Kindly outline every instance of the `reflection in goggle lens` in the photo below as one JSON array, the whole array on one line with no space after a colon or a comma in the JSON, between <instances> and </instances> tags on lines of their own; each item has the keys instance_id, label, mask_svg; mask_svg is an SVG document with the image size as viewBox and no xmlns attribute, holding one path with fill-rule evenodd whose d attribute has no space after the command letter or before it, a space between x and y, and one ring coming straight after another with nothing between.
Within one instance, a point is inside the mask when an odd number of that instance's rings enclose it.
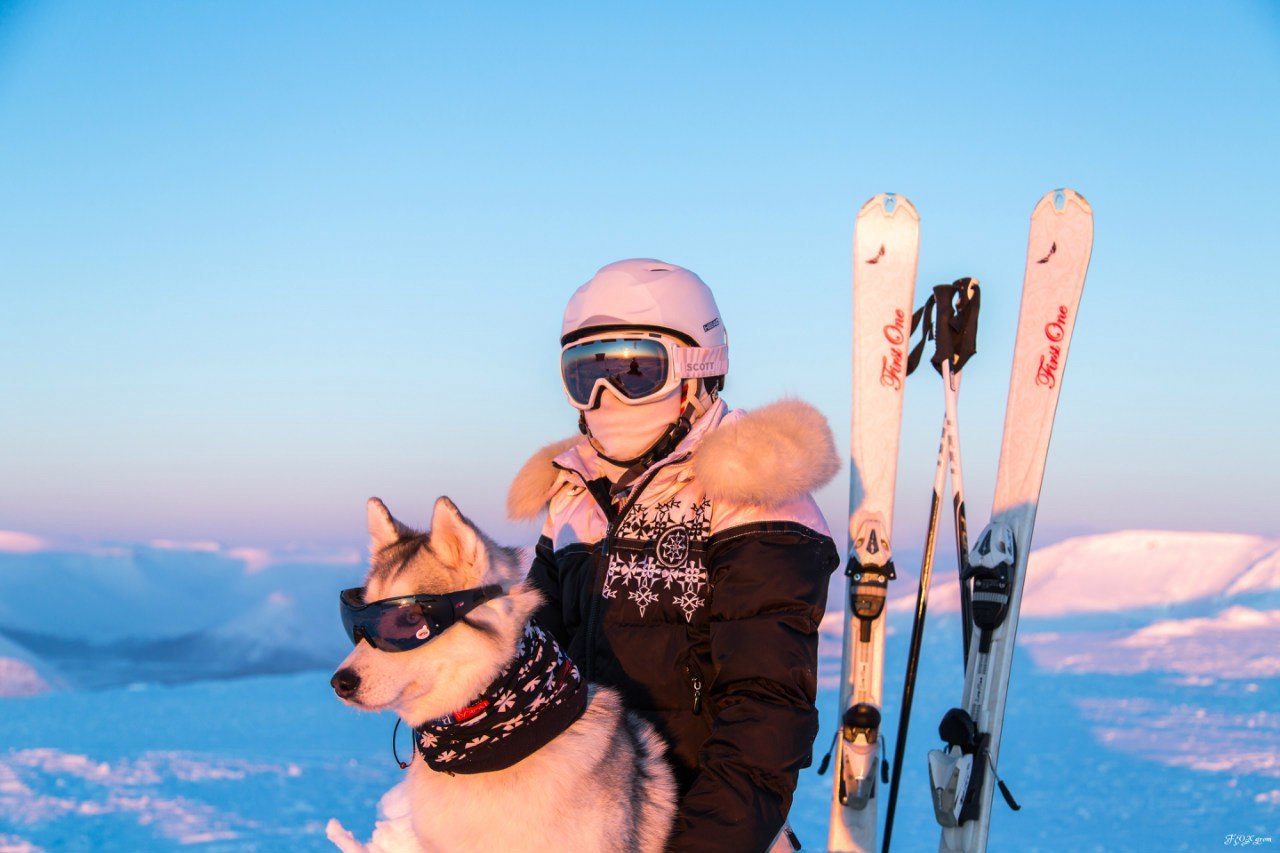
<instances>
[{"instance_id":1,"label":"reflection in goggle lens","mask_svg":"<svg viewBox=\"0 0 1280 853\"><path fill-rule=\"evenodd\" d=\"M668 380L669 360L665 347L659 341L646 339L615 339L588 342L568 349L562 354L562 371L565 384L573 400L580 405L588 405L598 381L603 380L628 399L642 399L662 389Z\"/></svg>"}]
</instances>

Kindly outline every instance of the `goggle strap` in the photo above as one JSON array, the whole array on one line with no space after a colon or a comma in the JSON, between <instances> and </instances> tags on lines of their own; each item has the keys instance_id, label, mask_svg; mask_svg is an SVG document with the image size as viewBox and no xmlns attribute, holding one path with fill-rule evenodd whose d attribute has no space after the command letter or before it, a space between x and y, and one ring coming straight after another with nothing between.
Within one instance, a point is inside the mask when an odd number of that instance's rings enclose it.
<instances>
[{"instance_id":1,"label":"goggle strap","mask_svg":"<svg viewBox=\"0 0 1280 853\"><path fill-rule=\"evenodd\" d=\"M501 585L487 585L482 587L451 594L447 597L451 600L453 618L449 624L452 624L483 603L503 595L503 591Z\"/></svg>"},{"instance_id":2,"label":"goggle strap","mask_svg":"<svg viewBox=\"0 0 1280 853\"><path fill-rule=\"evenodd\" d=\"M682 379L711 377L725 375L728 370L728 345L721 345L713 348L677 346L669 348L671 358L671 368L675 376Z\"/></svg>"}]
</instances>

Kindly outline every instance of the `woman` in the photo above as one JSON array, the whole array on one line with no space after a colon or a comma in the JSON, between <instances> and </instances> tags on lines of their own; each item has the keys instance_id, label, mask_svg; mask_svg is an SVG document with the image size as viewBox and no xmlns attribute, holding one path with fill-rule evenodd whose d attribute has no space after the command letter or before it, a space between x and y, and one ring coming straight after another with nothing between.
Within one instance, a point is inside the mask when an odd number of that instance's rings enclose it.
<instances>
[{"instance_id":1,"label":"woman","mask_svg":"<svg viewBox=\"0 0 1280 853\"><path fill-rule=\"evenodd\" d=\"M653 260L633 259L608 265L574 293L566 309L562 331L562 378L570 403L579 413L580 437L545 448L525 465L510 491L508 509L518 519L548 511L530 577L546 598L538 617L592 680L619 688L629 706L651 720L667 740L681 795L671 850L740 852L767 850L784 825L800 769L808 765L819 722L815 703L818 626L825 609L828 576L840 558L810 492L831 479L840 467L829 428L817 410L797 401L782 401L749 414L730 410L719 396L728 367L727 335L709 287L687 269Z\"/></svg>"}]
</instances>

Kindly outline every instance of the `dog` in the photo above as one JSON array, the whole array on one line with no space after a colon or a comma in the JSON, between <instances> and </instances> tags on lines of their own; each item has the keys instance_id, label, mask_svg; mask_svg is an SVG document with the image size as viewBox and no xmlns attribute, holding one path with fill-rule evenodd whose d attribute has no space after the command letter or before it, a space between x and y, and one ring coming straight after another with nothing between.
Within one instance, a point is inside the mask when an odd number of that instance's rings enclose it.
<instances>
[{"instance_id":1,"label":"dog","mask_svg":"<svg viewBox=\"0 0 1280 853\"><path fill-rule=\"evenodd\" d=\"M356 644L330 681L342 702L365 711L393 711L414 730L415 748L405 780L385 796L379 806L382 817L368 846L332 819L326 834L345 853L370 853L415 846L424 851L661 851L672 829L677 789L664 755L665 745L652 726L624 708L614 689L582 683L576 668L531 618L542 599L526 579L526 551L495 546L444 496L435 502L429 533L401 525L377 497L367 502L372 564L363 589L343 592L344 623ZM393 642L413 648L384 650L374 644Z\"/></svg>"}]
</instances>

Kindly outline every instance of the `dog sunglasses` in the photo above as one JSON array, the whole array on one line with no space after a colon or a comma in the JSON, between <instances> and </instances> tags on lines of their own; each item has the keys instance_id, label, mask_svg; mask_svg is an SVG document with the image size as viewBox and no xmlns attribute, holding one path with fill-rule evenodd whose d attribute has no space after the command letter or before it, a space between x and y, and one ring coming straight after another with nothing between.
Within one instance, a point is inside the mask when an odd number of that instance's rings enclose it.
<instances>
[{"instance_id":1,"label":"dog sunglasses","mask_svg":"<svg viewBox=\"0 0 1280 853\"><path fill-rule=\"evenodd\" d=\"M727 373L727 347L702 348L682 345L666 337L655 334L620 335L608 332L608 336L599 336L571 343L563 348L561 359L562 380L571 405L583 411L595 408L606 385L624 404L637 405L668 394L684 379L717 376Z\"/></svg>"},{"instance_id":2,"label":"dog sunglasses","mask_svg":"<svg viewBox=\"0 0 1280 853\"><path fill-rule=\"evenodd\" d=\"M504 594L500 585L489 585L440 595L414 595L364 602L364 587L345 589L340 594L340 608L343 627L355 645L362 639L377 649L387 652L400 652L412 650L434 639L478 606Z\"/></svg>"}]
</instances>

